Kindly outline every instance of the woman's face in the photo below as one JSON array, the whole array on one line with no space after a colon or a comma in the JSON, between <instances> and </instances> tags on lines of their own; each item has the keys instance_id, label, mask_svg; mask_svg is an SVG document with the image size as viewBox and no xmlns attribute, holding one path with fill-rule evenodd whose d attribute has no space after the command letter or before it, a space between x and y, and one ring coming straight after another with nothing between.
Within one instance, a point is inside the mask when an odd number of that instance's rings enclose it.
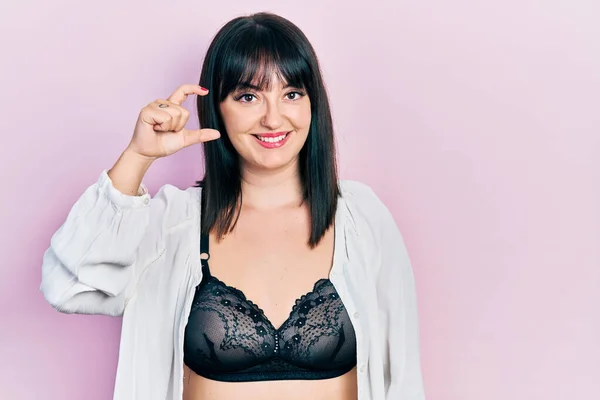
<instances>
[{"instance_id":1,"label":"woman's face","mask_svg":"<svg viewBox=\"0 0 600 400\"><path fill-rule=\"evenodd\" d=\"M302 88L288 87L274 75L269 91L261 91L256 88L241 89L233 92L220 104L220 110L228 136L241 158L242 167L254 169L273 170L283 168L297 161L297 157L306 140L311 122L311 107L309 97Z\"/></svg>"}]
</instances>

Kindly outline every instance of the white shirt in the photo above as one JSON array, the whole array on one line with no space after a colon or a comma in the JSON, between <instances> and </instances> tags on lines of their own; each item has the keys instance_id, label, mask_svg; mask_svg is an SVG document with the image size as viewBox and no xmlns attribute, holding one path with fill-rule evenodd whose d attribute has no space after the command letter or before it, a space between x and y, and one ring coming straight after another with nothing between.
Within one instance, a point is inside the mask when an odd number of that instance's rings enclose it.
<instances>
[{"instance_id":1,"label":"white shirt","mask_svg":"<svg viewBox=\"0 0 600 400\"><path fill-rule=\"evenodd\" d=\"M115 189L105 169L96 183L87 189L74 205L64 223L53 236L43 259L41 289L47 301L61 313L124 315L114 396L114 400L181 400L183 391L183 349L184 331L196 287L203 277L199 254L200 232L200 188L179 189L171 185L164 185L152 200L143 184L137 196L127 196ZM340 181L341 194L335 218L334 258L329 277L352 319L357 341L358 400L424 400L420 362L416 295L413 273L404 243L391 214L370 188L358 182Z\"/></svg>"}]
</instances>

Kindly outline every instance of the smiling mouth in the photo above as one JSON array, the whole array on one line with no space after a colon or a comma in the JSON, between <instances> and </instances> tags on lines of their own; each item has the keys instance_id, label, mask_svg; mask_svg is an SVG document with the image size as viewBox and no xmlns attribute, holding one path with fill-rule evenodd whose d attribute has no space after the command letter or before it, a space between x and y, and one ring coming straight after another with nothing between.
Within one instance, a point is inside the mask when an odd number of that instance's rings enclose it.
<instances>
[{"instance_id":1,"label":"smiling mouth","mask_svg":"<svg viewBox=\"0 0 600 400\"><path fill-rule=\"evenodd\" d=\"M260 134L252 134L256 139L258 144L267 149L275 149L280 148L285 145L291 135L292 131L286 132L280 132Z\"/></svg>"},{"instance_id":2,"label":"smiling mouth","mask_svg":"<svg viewBox=\"0 0 600 400\"><path fill-rule=\"evenodd\" d=\"M256 134L252 136L254 136L260 141L266 143L278 143L282 141L287 138L287 136L292 132L283 132L276 135L270 134L266 135L262 135Z\"/></svg>"}]
</instances>

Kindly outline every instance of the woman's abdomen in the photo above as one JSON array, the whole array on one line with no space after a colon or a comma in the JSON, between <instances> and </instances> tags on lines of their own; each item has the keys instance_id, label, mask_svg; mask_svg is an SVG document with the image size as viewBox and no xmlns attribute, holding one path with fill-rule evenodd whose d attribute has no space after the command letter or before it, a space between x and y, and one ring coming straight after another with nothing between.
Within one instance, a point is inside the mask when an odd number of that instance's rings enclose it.
<instances>
[{"instance_id":1,"label":"woman's abdomen","mask_svg":"<svg viewBox=\"0 0 600 400\"><path fill-rule=\"evenodd\" d=\"M341 376L335 378L318 380L290 380L247 382L225 382L210 380L196 374L184 365L184 389L183 400L279 400L283 399L290 400L357 400L357 385L356 368Z\"/></svg>"}]
</instances>

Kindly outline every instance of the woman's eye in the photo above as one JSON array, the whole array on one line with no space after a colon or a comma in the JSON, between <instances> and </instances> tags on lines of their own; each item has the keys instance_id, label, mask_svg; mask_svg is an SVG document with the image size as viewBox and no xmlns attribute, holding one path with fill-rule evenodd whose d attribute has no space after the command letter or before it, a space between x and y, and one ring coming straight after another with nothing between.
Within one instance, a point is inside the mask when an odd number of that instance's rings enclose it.
<instances>
[{"instance_id":1,"label":"woman's eye","mask_svg":"<svg viewBox=\"0 0 600 400\"><path fill-rule=\"evenodd\" d=\"M240 96L240 100L242 100L244 102L252 102L255 96L251 94L242 94L244 95Z\"/></svg>"},{"instance_id":2,"label":"woman's eye","mask_svg":"<svg viewBox=\"0 0 600 400\"><path fill-rule=\"evenodd\" d=\"M234 96L234 100L246 103L252 102L255 97L253 94L247 93L243 93L245 94L242 94Z\"/></svg>"},{"instance_id":3,"label":"woman's eye","mask_svg":"<svg viewBox=\"0 0 600 400\"><path fill-rule=\"evenodd\" d=\"M304 94L300 92L291 92L286 95L286 97L290 100L297 100L303 96Z\"/></svg>"}]
</instances>

